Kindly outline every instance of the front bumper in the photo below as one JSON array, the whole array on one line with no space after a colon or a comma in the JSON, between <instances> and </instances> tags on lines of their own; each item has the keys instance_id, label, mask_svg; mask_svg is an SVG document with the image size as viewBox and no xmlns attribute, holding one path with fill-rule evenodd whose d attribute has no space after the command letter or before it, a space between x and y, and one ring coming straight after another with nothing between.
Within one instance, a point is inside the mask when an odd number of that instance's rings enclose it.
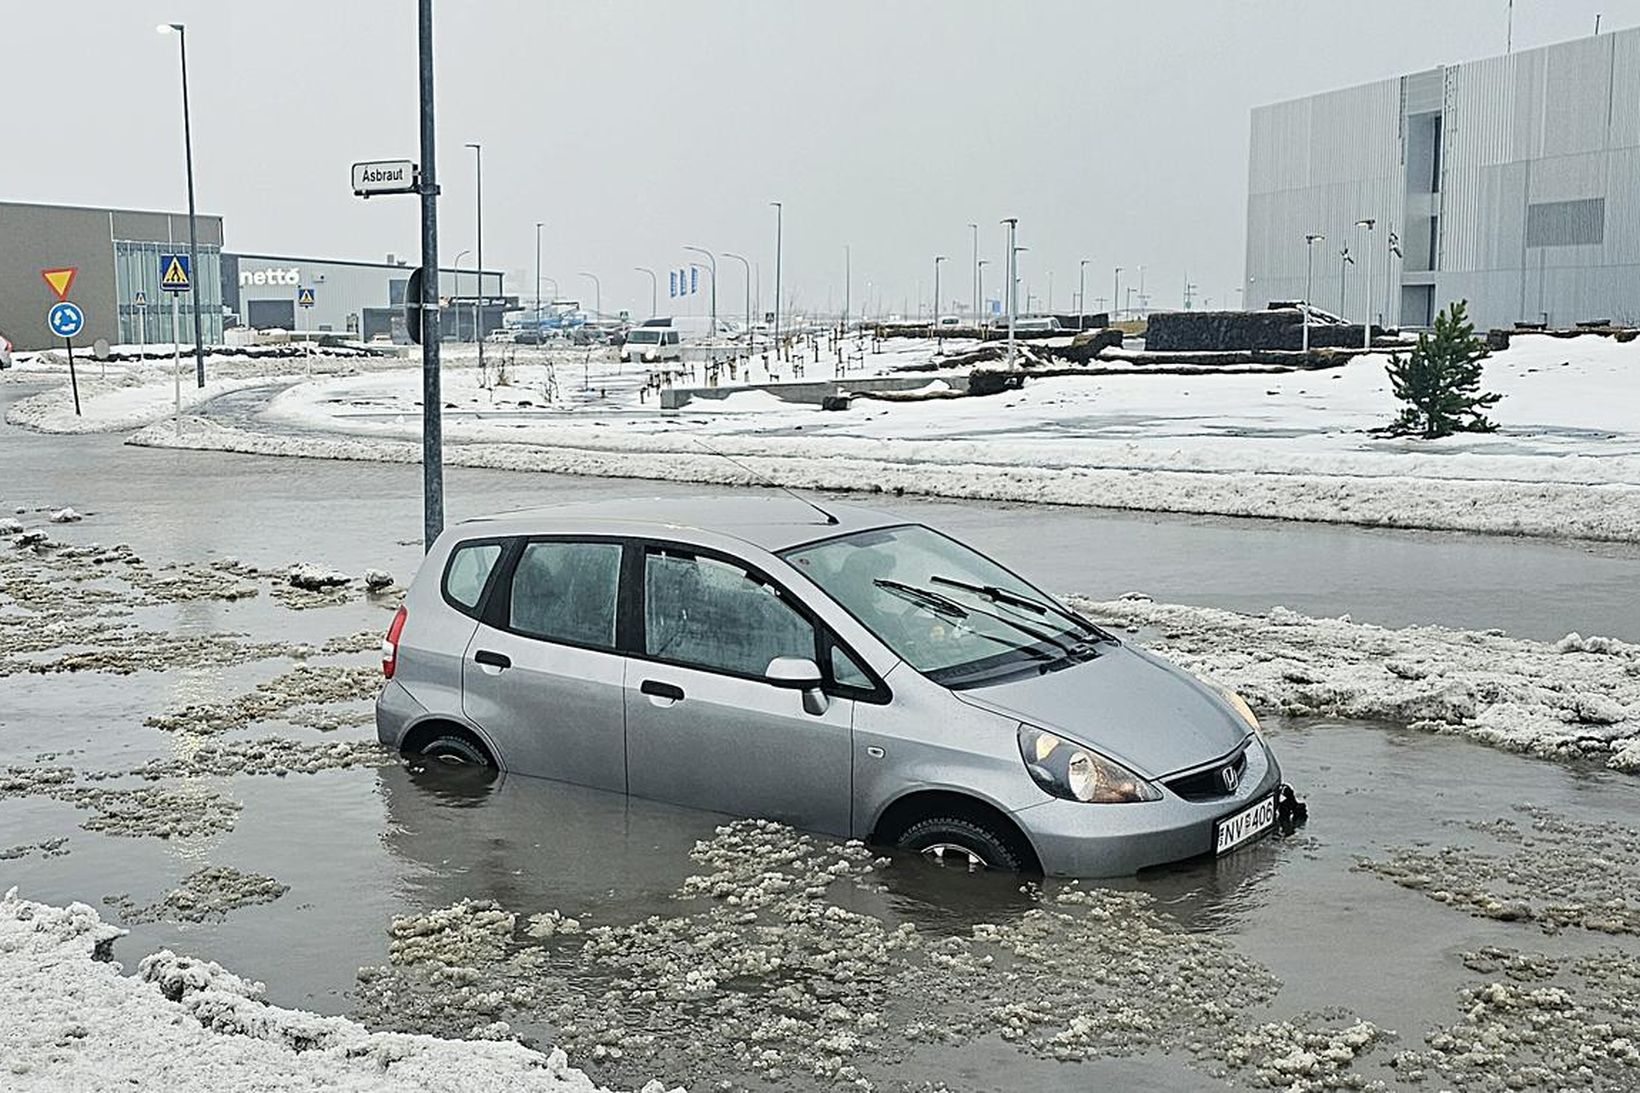
<instances>
[{"instance_id":1,"label":"front bumper","mask_svg":"<svg viewBox=\"0 0 1640 1093\"><path fill-rule=\"evenodd\" d=\"M1216 822L1277 791L1282 779L1279 764L1261 740L1255 739L1248 749L1247 771L1235 794L1211 801L1195 802L1182 799L1165 790L1162 801L1102 806L1054 798L1015 811L1011 816L1031 842L1046 875L1094 877L1130 875L1144 868L1212 853Z\"/></svg>"}]
</instances>

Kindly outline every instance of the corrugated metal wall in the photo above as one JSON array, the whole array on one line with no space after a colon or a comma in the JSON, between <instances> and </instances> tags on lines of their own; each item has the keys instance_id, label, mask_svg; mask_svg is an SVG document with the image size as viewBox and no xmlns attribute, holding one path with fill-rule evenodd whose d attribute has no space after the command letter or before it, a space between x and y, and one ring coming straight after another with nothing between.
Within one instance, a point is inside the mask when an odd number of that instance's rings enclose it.
<instances>
[{"instance_id":1,"label":"corrugated metal wall","mask_svg":"<svg viewBox=\"0 0 1640 1093\"><path fill-rule=\"evenodd\" d=\"M1262 108L1253 112L1247 247L1247 302L1256 307L1268 299L1303 295L1304 233L1339 231L1343 204L1379 199L1406 239L1405 214L1415 221L1426 200L1437 215L1436 306L1465 297L1479 326L1542 318L1561 325L1598 317L1640 322L1640 27ZM1430 200L1404 177L1402 149L1395 147L1394 179L1386 182L1383 133L1399 131L1404 117L1438 109L1442 115L1441 193ZM1579 222L1565 233L1543 227L1569 208L1583 218L1596 215L1603 200L1601 224ZM1318 305L1336 304L1336 288L1314 293ZM1428 282L1413 272L1418 263L1408 253L1407 282ZM1529 214L1539 226L1537 237L1527 239ZM1339 142L1355 143L1355 155L1339 149ZM1414 192L1416 208L1406 205L1407 191ZM1384 293L1398 304L1399 291Z\"/></svg>"}]
</instances>

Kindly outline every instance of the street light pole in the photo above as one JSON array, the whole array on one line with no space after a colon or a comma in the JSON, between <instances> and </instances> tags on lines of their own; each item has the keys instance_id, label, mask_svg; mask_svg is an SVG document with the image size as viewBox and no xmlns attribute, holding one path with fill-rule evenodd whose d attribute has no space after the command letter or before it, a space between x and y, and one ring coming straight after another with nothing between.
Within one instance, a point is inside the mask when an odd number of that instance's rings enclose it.
<instances>
[{"instance_id":1,"label":"street light pole","mask_svg":"<svg viewBox=\"0 0 1640 1093\"><path fill-rule=\"evenodd\" d=\"M742 263L744 270L746 329L745 328L748 352L750 352L752 333L752 299L751 286L752 271L750 262L747 258L737 253L725 252L724 257L737 260Z\"/></svg>"},{"instance_id":2,"label":"street light pole","mask_svg":"<svg viewBox=\"0 0 1640 1093\"><path fill-rule=\"evenodd\" d=\"M1372 344L1373 303L1372 258L1373 245L1372 240L1372 232L1375 225L1375 218L1365 218L1357 221L1356 226L1365 228L1367 234L1364 248L1365 260L1364 272L1365 304L1363 350L1370 351Z\"/></svg>"},{"instance_id":3,"label":"street light pole","mask_svg":"<svg viewBox=\"0 0 1640 1093\"><path fill-rule=\"evenodd\" d=\"M939 296L940 264L947 259L942 254L934 257L933 306L930 320L937 331L939 316Z\"/></svg>"},{"instance_id":4,"label":"street light pole","mask_svg":"<svg viewBox=\"0 0 1640 1093\"><path fill-rule=\"evenodd\" d=\"M535 308L535 320L538 337L539 333L541 311L541 230L544 222L535 222L535 281L534 286Z\"/></svg>"},{"instance_id":5,"label":"street light pole","mask_svg":"<svg viewBox=\"0 0 1640 1093\"><path fill-rule=\"evenodd\" d=\"M185 25L181 23L159 24L156 30L160 33L175 32L179 38L188 204L190 271L190 297L193 314L197 386L201 388L205 385L202 321L199 293L199 283L203 273L199 263L194 179L191 144L191 122L186 55Z\"/></svg>"},{"instance_id":6,"label":"street light pole","mask_svg":"<svg viewBox=\"0 0 1640 1093\"><path fill-rule=\"evenodd\" d=\"M845 272L844 299L842 317L842 331L847 332L851 303L850 297L851 289L851 252L850 245L845 244Z\"/></svg>"},{"instance_id":7,"label":"street light pole","mask_svg":"<svg viewBox=\"0 0 1640 1093\"><path fill-rule=\"evenodd\" d=\"M1078 294L1077 298L1078 318L1078 331L1084 330L1084 325L1086 308L1085 287L1085 270L1090 261L1082 258L1079 263Z\"/></svg>"},{"instance_id":8,"label":"street light pole","mask_svg":"<svg viewBox=\"0 0 1640 1093\"><path fill-rule=\"evenodd\" d=\"M475 151L475 169L476 191L475 195L477 264L478 268L478 291L475 298L475 325L474 334L478 350L478 364L480 375L484 376L484 345L482 321L484 293L482 281L483 269L482 251L483 247L482 224L482 147L480 143L467 142L464 146Z\"/></svg>"},{"instance_id":9,"label":"street light pole","mask_svg":"<svg viewBox=\"0 0 1640 1093\"><path fill-rule=\"evenodd\" d=\"M978 224L971 222L968 224L972 233L972 269L971 288L973 292L973 305L976 325L979 321L980 308L979 291Z\"/></svg>"},{"instance_id":10,"label":"street light pole","mask_svg":"<svg viewBox=\"0 0 1640 1093\"><path fill-rule=\"evenodd\" d=\"M1110 301L1113 313L1113 322L1120 321L1120 302L1121 298L1120 291L1120 274L1124 268L1117 265L1114 269L1113 294Z\"/></svg>"},{"instance_id":11,"label":"street light pole","mask_svg":"<svg viewBox=\"0 0 1640 1093\"><path fill-rule=\"evenodd\" d=\"M589 279L593 282L595 289L595 307L594 309L595 319L601 319L602 315L601 300L601 283L599 279L595 274L583 270L579 275Z\"/></svg>"},{"instance_id":12,"label":"street light pole","mask_svg":"<svg viewBox=\"0 0 1640 1093\"><path fill-rule=\"evenodd\" d=\"M783 204L779 201L769 202L777 210L777 222L774 315L773 337L776 356L778 360L780 349L781 287L782 257Z\"/></svg>"},{"instance_id":13,"label":"street light pole","mask_svg":"<svg viewBox=\"0 0 1640 1093\"><path fill-rule=\"evenodd\" d=\"M455 291L454 295L459 296L459 291L460 287L459 280L461 261L465 256L472 253L472 249L466 249L457 253L452 263L453 268L455 275ZM479 274L481 278L481 271Z\"/></svg>"},{"instance_id":14,"label":"street light pole","mask_svg":"<svg viewBox=\"0 0 1640 1093\"><path fill-rule=\"evenodd\" d=\"M418 60L419 76L420 166L419 188L422 226L422 291L423 411L424 550L429 550L443 529L442 401L440 371L440 326L437 245L436 123L435 116L432 0L418 0Z\"/></svg>"},{"instance_id":15,"label":"street light pole","mask_svg":"<svg viewBox=\"0 0 1640 1093\"><path fill-rule=\"evenodd\" d=\"M1313 280L1313 262L1314 244L1325 240L1325 236L1317 233L1306 234L1307 259L1306 264L1306 286L1302 309L1302 349L1307 356L1310 348L1310 304Z\"/></svg>"},{"instance_id":16,"label":"street light pole","mask_svg":"<svg viewBox=\"0 0 1640 1093\"><path fill-rule=\"evenodd\" d=\"M706 248L686 244L682 249L705 255L709 258L711 279L709 333L710 337L716 337L716 320L717 316L716 305L716 256Z\"/></svg>"},{"instance_id":17,"label":"street light pole","mask_svg":"<svg viewBox=\"0 0 1640 1093\"><path fill-rule=\"evenodd\" d=\"M985 323L983 308L984 299L983 294L983 267L989 263L988 259L977 259L976 264L976 321L982 337Z\"/></svg>"},{"instance_id":18,"label":"street light pole","mask_svg":"<svg viewBox=\"0 0 1640 1093\"><path fill-rule=\"evenodd\" d=\"M1009 217L1001 222L1007 226L1007 246L1006 269L1007 280L1005 292L1007 298L1008 318L1007 362L1009 369L1014 368L1015 358L1015 327L1017 303L1016 277L1017 261L1017 253L1015 241L1018 217Z\"/></svg>"},{"instance_id":19,"label":"street light pole","mask_svg":"<svg viewBox=\"0 0 1640 1093\"><path fill-rule=\"evenodd\" d=\"M651 281L651 305L649 313L650 318L655 317L657 296L657 275L653 270L647 267L634 267L634 270L648 274Z\"/></svg>"}]
</instances>

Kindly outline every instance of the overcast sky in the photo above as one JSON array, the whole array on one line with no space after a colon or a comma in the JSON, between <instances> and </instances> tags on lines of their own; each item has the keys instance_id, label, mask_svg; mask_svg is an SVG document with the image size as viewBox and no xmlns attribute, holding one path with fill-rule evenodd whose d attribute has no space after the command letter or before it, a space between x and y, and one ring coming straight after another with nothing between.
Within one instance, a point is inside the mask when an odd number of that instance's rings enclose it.
<instances>
[{"instance_id":1,"label":"overcast sky","mask_svg":"<svg viewBox=\"0 0 1640 1093\"><path fill-rule=\"evenodd\" d=\"M1109 295L1113 265L1132 283L1141 264L1153 306L1177 306L1187 276L1217 305L1242 279L1248 113L1252 106L1504 51L1507 0L1187 0L1108 3L1097 0L665 0L436 0L441 250L446 263L474 243L473 155L463 142L484 143L485 266L510 271L509 291L532 293L535 221L543 219L543 273L591 301L584 269L602 277L604 307L647 310L648 280L634 265L663 270L689 261L684 243L743 253L761 264L765 307L772 306L775 199L785 203L785 287L800 308L841 305L844 244L852 246L856 307L868 292L894 311L930 293L934 255L943 253L942 298L969 298L971 222L978 222L988 288L1001 284L1004 216L1020 217L1021 275L1033 295L1069 309L1080 258L1090 258L1088 296ZM136 208L185 208L176 39L153 32L156 21L187 22L199 210L225 215L229 249L284 255L368 259L420 253L414 197L352 198L347 175L354 159L417 157L415 0L3 0L6 105L0 125L0 198ZM1522 49L1591 33L1640 23L1640 0L1516 0L1513 42ZM738 314L743 296L739 264L721 260L720 311Z\"/></svg>"}]
</instances>

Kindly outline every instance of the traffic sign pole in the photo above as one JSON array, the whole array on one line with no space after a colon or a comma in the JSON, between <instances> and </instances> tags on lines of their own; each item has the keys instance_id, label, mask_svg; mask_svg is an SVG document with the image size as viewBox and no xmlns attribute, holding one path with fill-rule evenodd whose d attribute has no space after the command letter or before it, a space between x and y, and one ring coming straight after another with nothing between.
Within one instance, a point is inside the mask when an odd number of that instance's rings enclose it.
<instances>
[{"instance_id":1,"label":"traffic sign pole","mask_svg":"<svg viewBox=\"0 0 1640 1093\"><path fill-rule=\"evenodd\" d=\"M64 341L67 352L76 417L81 415L81 407L77 384L77 378L74 360L72 341L70 337L64 337Z\"/></svg>"}]
</instances>

